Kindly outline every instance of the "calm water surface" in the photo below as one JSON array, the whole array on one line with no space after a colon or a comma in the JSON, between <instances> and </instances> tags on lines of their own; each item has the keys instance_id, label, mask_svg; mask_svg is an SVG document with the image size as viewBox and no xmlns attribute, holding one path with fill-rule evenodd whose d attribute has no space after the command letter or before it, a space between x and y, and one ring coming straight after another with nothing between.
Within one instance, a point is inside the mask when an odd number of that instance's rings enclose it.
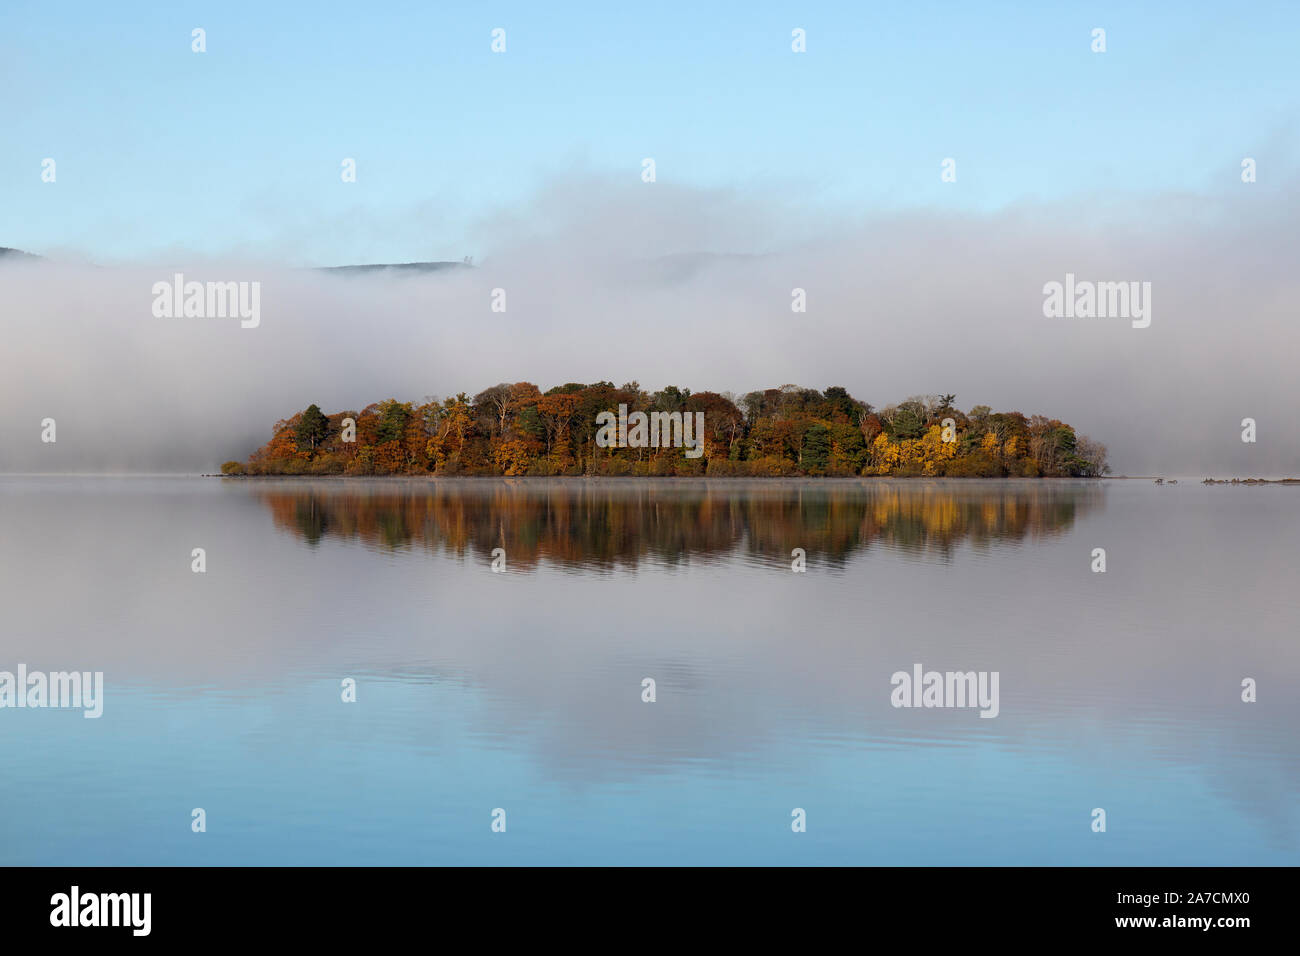
<instances>
[{"instance_id":1,"label":"calm water surface","mask_svg":"<svg viewBox=\"0 0 1300 956\"><path fill-rule=\"evenodd\" d=\"M0 709L0 864L1300 864L1296 549L1300 536L1300 488L1017 481L339 481L8 477L0 481L0 670L103 670L107 697L98 721L71 710ZM917 662L927 669L1000 672L1000 716L987 720L971 709L894 709L889 677ZM1258 680L1258 703L1240 701L1244 677ZM357 703L340 701L342 678L357 679ZM207 833L190 832L193 807L207 811ZM1091 832L1092 808L1106 808L1107 833ZM194 547L206 549L207 573L190 572ZM790 832L794 807L807 811L807 833ZM1107 549L1107 573L1089 570L1096 547ZM807 573L791 573L792 549L806 551ZM506 809L507 833L491 832L491 812ZM645 677L656 680L657 701L641 702ZM491 571L493 548L505 549L505 573Z\"/></svg>"}]
</instances>

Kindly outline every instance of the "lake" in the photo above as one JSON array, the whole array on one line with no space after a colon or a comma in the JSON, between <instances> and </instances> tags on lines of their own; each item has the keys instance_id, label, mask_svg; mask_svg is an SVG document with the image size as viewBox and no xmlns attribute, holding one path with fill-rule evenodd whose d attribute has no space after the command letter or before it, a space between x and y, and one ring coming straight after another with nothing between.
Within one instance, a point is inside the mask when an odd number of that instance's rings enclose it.
<instances>
[{"instance_id":1,"label":"lake","mask_svg":"<svg viewBox=\"0 0 1300 956\"><path fill-rule=\"evenodd\" d=\"M834 480L275 480L271 479L0 477L0 671L103 671L102 717L53 708L0 708L0 864L1019 864L1294 865L1300 862L1296 545L1300 538L1300 488L1122 481ZM996 717L971 706L895 706L895 677L932 671L998 675ZM1256 681L1256 702L1242 701L1245 679ZM203 808L206 831L192 830L193 809Z\"/></svg>"}]
</instances>

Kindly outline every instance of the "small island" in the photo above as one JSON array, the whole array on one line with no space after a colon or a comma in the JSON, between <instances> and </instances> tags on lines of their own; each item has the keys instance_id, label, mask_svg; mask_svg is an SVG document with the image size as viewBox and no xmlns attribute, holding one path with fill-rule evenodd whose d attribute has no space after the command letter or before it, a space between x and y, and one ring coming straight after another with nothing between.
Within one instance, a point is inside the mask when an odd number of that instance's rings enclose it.
<instances>
[{"instance_id":1,"label":"small island","mask_svg":"<svg viewBox=\"0 0 1300 956\"><path fill-rule=\"evenodd\" d=\"M838 386L818 389L789 385L737 395L670 387L650 393L635 383L564 384L544 392L530 382L518 382L417 404L389 399L362 408L326 414L315 403L274 425L271 439L245 462L231 461L221 466L224 475L473 476L796 477L806 476L983 477L1099 477L1109 472L1105 447L1057 419L976 405L965 413L955 406L955 395L919 395L878 410ZM653 443L625 439L649 421ZM686 443L680 441L684 419Z\"/></svg>"},{"instance_id":2,"label":"small island","mask_svg":"<svg viewBox=\"0 0 1300 956\"><path fill-rule=\"evenodd\" d=\"M1255 478L1239 478L1225 479L1205 478L1201 484L1215 485L1220 484L1247 485L1276 484L1300 484L1300 478L1288 478L1275 479Z\"/></svg>"}]
</instances>

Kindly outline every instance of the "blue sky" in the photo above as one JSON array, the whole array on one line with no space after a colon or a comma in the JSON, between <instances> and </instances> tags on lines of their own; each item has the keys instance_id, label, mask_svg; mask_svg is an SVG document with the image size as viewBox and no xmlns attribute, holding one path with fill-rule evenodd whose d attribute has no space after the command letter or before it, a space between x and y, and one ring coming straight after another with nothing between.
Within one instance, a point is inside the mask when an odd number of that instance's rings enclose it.
<instances>
[{"instance_id":1,"label":"blue sky","mask_svg":"<svg viewBox=\"0 0 1300 956\"><path fill-rule=\"evenodd\" d=\"M1259 160L1261 185L1292 167L1299 81L1293 62L1300 8L1293 4L1124 3L908 4L826 3L487 4L69 3L60 6L5 0L0 21L0 245L117 263L176 253L270 255L301 264L452 258L476 252L474 223L522 204L556 177L606 177L638 189L642 158L656 159L658 183L729 191L742 197L844 213L922 207L972 212L1100 194L1211 193L1236 187L1243 155ZM940 183L943 158L957 159L958 182ZM207 30L207 53L190 52L192 28ZM358 182L341 183L340 162L357 159ZM807 30L807 54L789 50L794 27ZM1107 53L1090 51L1092 28L1106 29ZM41 160L57 161L57 183L41 183ZM494 27L506 29L506 53L489 50Z\"/></svg>"}]
</instances>

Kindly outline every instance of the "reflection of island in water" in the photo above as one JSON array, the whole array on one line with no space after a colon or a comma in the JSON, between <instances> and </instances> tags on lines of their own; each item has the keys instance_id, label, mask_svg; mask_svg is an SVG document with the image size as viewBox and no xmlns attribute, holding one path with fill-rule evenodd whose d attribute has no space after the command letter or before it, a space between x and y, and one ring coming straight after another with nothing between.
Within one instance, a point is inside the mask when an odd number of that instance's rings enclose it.
<instances>
[{"instance_id":1,"label":"reflection of island in water","mask_svg":"<svg viewBox=\"0 0 1300 956\"><path fill-rule=\"evenodd\" d=\"M1062 533L1070 528L1076 516L1104 503L1104 490L1088 482L801 482L618 481L471 479L400 482L293 481L259 492L277 527L293 532L313 546L333 535L388 549L415 547L490 561L492 549L504 547L512 570L533 568L543 559L561 566L595 568L635 567L644 559L671 565L696 556L707 558L741 554L760 561L789 562L793 547L802 547L813 561L835 564L876 543L910 553L947 558L963 539L977 546Z\"/></svg>"}]
</instances>

